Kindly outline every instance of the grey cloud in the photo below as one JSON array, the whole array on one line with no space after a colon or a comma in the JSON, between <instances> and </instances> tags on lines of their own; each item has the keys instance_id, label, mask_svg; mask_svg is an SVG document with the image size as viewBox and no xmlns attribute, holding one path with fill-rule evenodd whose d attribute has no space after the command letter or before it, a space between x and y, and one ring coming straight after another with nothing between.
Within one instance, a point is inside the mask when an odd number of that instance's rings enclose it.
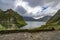
<instances>
[{"instance_id":1,"label":"grey cloud","mask_svg":"<svg viewBox=\"0 0 60 40\"><path fill-rule=\"evenodd\" d=\"M46 2L47 4L51 2L55 2L52 7L56 6L60 1L60 0L23 0L29 2L29 5L32 7L39 6L37 5L44 6L45 4Z\"/></svg>"},{"instance_id":2,"label":"grey cloud","mask_svg":"<svg viewBox=\"0 0 60 40\"><path fill-rule=\"evenodd\" d=\"M54 5L51 7L55 7L59 2L60 4L60 0L43 0L43 2L47 4L52 2L56 2L51 4Z\"/></svg>"},{"instance_id":3,"label":"grey cloud","mask_svg":"<svg viewBox=\"0 0 60 40\"><path fill-rule=\"evenodd\" d=\"M32 17L37 16L41 17L40 16L53 15L59 8L60 10L60 0L24 0L22 1L28 2L30 6L34 8L34 7L39 6L43 6L47 4L50 6L47 8L52 7L49 9L44 10L46 11L41 10L44 12L38 13L38 16L36 12L36 15L34 15L26 13L27 9L26 11L23 7L19 6L16 8L16 11L22 14L24 15L22 16L31 16ZM17 0L0 0L0 9L6 10L7 9L12 8L10 9L14 9L15 5L15 1ZM53 4L53 2L54 2L54 3ZM51 4L50 5L50 3L51 3Z\"/></svg>"},{"instance_id":4,"label":"grey cloud","mask_svg":"<svg viewBox=\"0 0 60 40\"><path fill-rule=\"evenodd\" d=\"M25 14L26 12L26 11L23 7L19 6L16 8L16 12L17 11L20 13Z\"/></svg>"},{"instance_id":5,"label":"grey cloud","mask_svg":"<svg viewBox=\"0 0 60 40\"><path fill-rule=\"evenodd\" d=\"M16 4L15 5L16 0L0 0L0 9L5 10L10 9L14 9ZM19 6L15 9L15 10L21 14L27 13L26 12L26 11L23 7Z\"/></svg>"},{"instance_id":6,"label":"grey cloud","mask_svg":"<svg viewBox=\"0 0 60 40\"><path fill-rule=\"evenodd\" d=\"M43 0L23 0L29 2L29 4L32 8L33 7L40 5L44 5L42 1Z\"/></svg>"},{"instance_id":7,"label":"grey cloud","mask_svg":"<svg viewBox=\"0 0 60 40\"><path fill-rule=\"evenodd\" d=\"M60 0L41 0L44 2L48 3L53 1L56 2L60 2Z\"/></svg>"},{"instance_id":8,"label":"grey cloud","mask_svg":"<svg viewBox=\"0 0 60 40\"><path fill-rule=\"evenodd\" d=\"M14 2L16 1L12 0L0 0L0 9L6 10L10 8L13 9L14 7Z\"/></svg>"}]
</instances>

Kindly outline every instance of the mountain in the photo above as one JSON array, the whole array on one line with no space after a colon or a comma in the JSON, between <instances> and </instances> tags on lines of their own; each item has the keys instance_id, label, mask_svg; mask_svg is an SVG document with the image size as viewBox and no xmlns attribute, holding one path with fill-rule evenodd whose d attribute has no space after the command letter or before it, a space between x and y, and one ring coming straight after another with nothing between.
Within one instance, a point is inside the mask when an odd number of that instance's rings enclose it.
<instances>
[{"instance_id":1,"label":"mountain","mask_svg":"<svg viewBox=\"0 0 60 40\"><path fill-rule=\"evenodd\" d=\"M25 16L23 17L25 21L34 21L36 20L31 17L27 17Z\"/></svg>"},{"instance_id":2,"label":"mountain","mask_svg":"<svg viewBox=\"0 0 60 40\"><path fill-rule=\"evenodd\" d=\"M52 17L49 19L47 23L52 23L59 22L60 20L60 10L58 10L56 14Z\"/></svg>"},{"instance_id":3,"label":"mountain","mask_svg":"<svg viewBox=\"0 0 60 40\"><path fill-rule=\"evenodd\" d=\"M46 25L43 25L40 27L32 30L60 30L60 10L58 10L55 15L50 18L47 22Z\"/></svg>"},{"instance_id":4,"label":"mountain","mask_svg":"<svg viewBox=\"0 0 60 40\"><path fill-rule=\"evenodd\" d=\"M6 10L8 11L2 11L0 8L0 30L2 30L7 29L5 30L9 29L7 30L12 29L12 30L15 29L19 29L21 27L26 25L25 21L24 21L23 17L16 12L11 9Z\"/></svg>"},{"instance_id":5,"label":"mountain","mask_svg":"<svg viewBox=\"0 0 60 40\"><path fill-rule=\"evenodd\" d=\"M55 15L50 18L47 22L46 25L42 25L40 28L44 29L43 28L45 29L49 29L60 30L60 10L58 10Z\"/></svg>"},{"instance_id":6,"label":"mountain","mask_svg":"<svg viewBox=\"0 0 60 40\"><path fill-rule=\"evenodd\" d=\"M47 21L53 16L44 16L44 17L39 20L41 21L47 22Z\"/></svg>"},{"instance_id":7,"label":"mountain","mask_svg":"<svg viewBox=\"0 0 60 40\"><path fill-rule=\"evenodd\" d=\"M42 21L47 22L45 21L50 20L48 19L52 17L50 16L46 16L44 17L39 19L35 19L31 17L22 17L26 20L24 21Z\"/></svg>"}]
</instances>

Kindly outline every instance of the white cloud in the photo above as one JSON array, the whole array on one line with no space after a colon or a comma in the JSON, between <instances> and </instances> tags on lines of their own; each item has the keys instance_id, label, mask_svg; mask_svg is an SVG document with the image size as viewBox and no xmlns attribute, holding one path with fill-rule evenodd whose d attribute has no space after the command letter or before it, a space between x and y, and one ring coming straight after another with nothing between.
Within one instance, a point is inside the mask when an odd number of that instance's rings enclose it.
<instances>
[{"instance_id":1,"label":"white cloud","mask_svg":"<svg viewBox=\"0 0 60 40\"><path fill-rule=\"evenodd\" d=\"M35 19L39 19L44 17L45 16L42 16L38 17L32 17Z\"/></svg>"},{"instance_id":2,"label":"white cloud","mask_svg":"<svg viewBox=\"0 0 60 40\"><path fill-rule=\"evenodd\" d=\"M16 3L16 8L17 6L21 6L28 12L26 13L30 15L31 12L32 14L32 16L37 14L38 11L42 11L42 8L40 6L32 7L29 5L29 3L22 0L17 0Z\"/></svg>"},{"instance_id":3,"label":"white cloud","mask_svg":"<svg viewBox=\"0 0 60 40\"><path fill-rule=\"evenodd\" d=\"M25 15L25 16L30 16L33 17L37 19L47 15L54 15L57 12L57 10L59 10L60 9L60 0L42 0L43 2L41 2L41 4L40 3L39 1L41 1L41 0L29 0L29 3L28 0L25 1L24 0L7 0L7 1L6 0L0 0L0 8L5 10L5 9L9 9L10 8L16 10L18 6L20 6L28 12L24 13L23 15ZM35 5L34 3L36 3L36 6L33 7L31 6L32 4L33 3L33 5ZM31 5L30 4L31 1L32 1ZM47 7L47 8L45 8L45 9L43 7ZM37 3L36 2L37 2ZM39 2L39 3L38 2ZM42 4L42 5L41 5ZM20 10L20 9L19 9ZM44 10L43 9L44 9ZM23 11L23 10L22 10ZM21 14L22 14L22 13Z\"/></svg>"},{"instance_id":4,"label":"white cloud","mask_svg":"<svg viewBox=\"0 0 60 40\"><path fill-rule=\"evenodd\" d=\"M47 7L51 6L54 6L55 2L53 0L52 2L44 3L44 6L49 6Z\"/></svg>"},{"instance_id":5,"label":"white cloud","mask_svg":"<svg viewBox=\"0 0 60 40\"><path fill-rule=\"evenodd\" d=\"M39 5L39 6L31 7L28 2L22 0L16 0L16 8L17 6L22 6L28 12L26 13L26 17L27 15L32 16L33 18L36 18L36 19L41 18L47 15L52 15L53 16L57 11L60 8L60 6L59 7L60 3L58 3L58 5L55 5L55 1L52 1L52 2L46 2L44 3L44 7L47 7L45 10L43 10L42 6ZM54 5L55 5L55 6Z\"/></svg>"},{"instance_id":6,"label":"white cloud","mask_svg":"<svg viewBox=\"0 0 60 40\"><path fill-rule=\"evenodd\" d=\"M57 4L57 5L53 7L52 6L48 7L45 11L42 12L46 15L52 15L53 16L60 8L60 3Z\"/></svg>"},{"instance_id":7,"label":"white cloud","mask_svg":"<svg viewBox=\"0 0 60 40\"><path fill-rule=\"evenodd\" d=\"M44 13L42 14L48 15L52 15L53 17L54 13L56 13L57 9L56 11L53 7L49 7L41 13Z\"/></svg>"},{"instance_id":8,"label":"white cloud","mask_svg":"<svg viewBox=\"0 0 60 40\"><path fill-rule=\"evenodd\" d=\"M60 9L60 3L58 3L55 8L56 10Z\"/></svg>"}]
</instances>

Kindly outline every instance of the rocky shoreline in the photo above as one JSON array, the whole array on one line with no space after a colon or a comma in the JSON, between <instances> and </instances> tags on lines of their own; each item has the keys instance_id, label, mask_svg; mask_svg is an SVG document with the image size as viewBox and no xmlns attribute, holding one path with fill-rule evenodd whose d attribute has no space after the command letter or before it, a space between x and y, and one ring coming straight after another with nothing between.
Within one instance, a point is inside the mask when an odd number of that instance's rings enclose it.
<instances>
[{"instance_id":1,"label":"rocky shoreline","mask_svg":"<svg viewBox=\"0 0 60 40\"><path fill-rule=\"evenodd\" d=\"M39 32L33 32L35 33L27 32L22 32L14 33L4 34L0 34L0 40L60 40L60 31L47 31L41 32L43 31Z\"/></svg>"}]
</instances>

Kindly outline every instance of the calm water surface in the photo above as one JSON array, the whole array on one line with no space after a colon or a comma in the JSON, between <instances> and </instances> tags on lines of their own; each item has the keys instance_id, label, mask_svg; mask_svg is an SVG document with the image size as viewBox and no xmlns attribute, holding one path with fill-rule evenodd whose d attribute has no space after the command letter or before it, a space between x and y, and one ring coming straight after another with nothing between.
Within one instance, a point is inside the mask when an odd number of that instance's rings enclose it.
<instances>
[{"instance_id":1,"label":"calm water surface","mask_svg":"<svg viewBox=\"0 0 60 40\"><path fill-rule=\"evenodd\" d=\"M30 29L40 27L41 25L45 25L46 22L42 22L36 21L26 21L27 25L21 28L22 29Z\"/></svg>"}]
</instances>

